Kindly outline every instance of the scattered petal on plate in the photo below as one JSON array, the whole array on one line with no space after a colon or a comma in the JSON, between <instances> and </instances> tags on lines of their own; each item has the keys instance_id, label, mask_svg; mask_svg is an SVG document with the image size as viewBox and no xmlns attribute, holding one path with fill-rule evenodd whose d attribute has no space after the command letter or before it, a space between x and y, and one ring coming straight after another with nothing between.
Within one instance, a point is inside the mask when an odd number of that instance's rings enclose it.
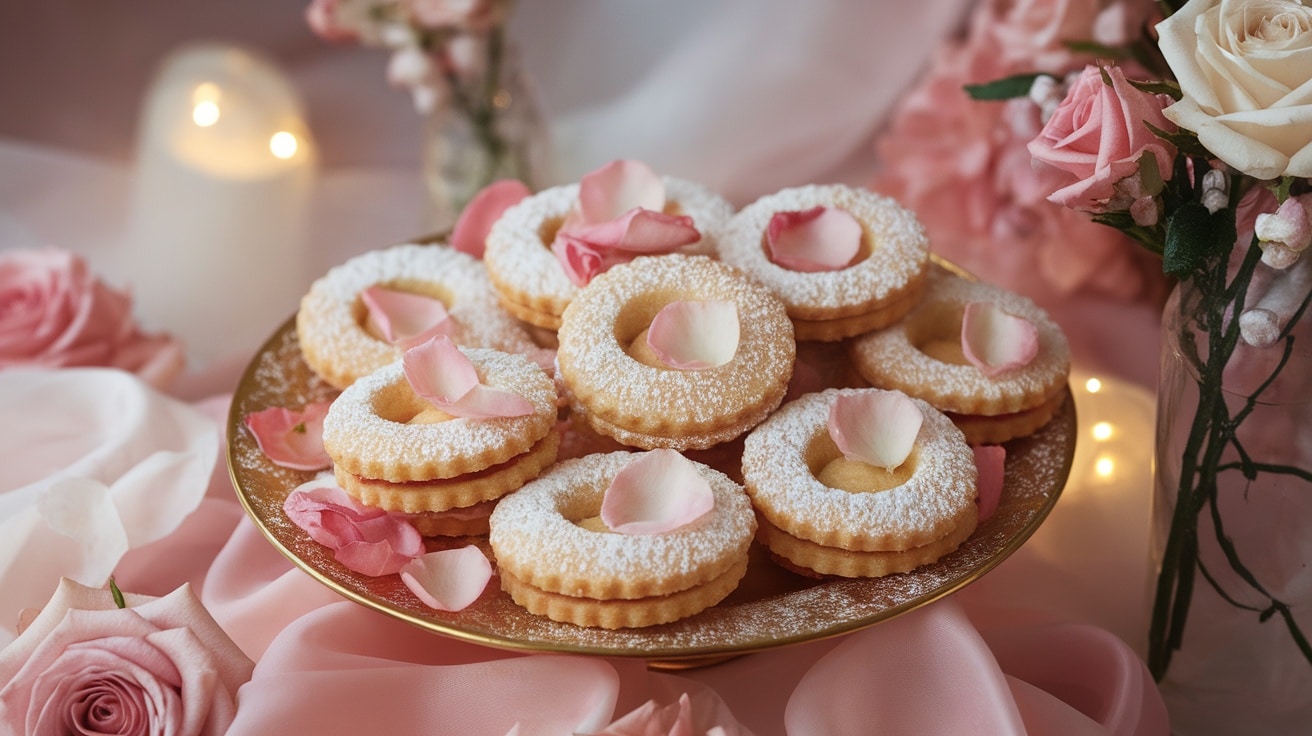
<instances>
[{"instance_id":1,"label":"scattered petal on plate","mask_svg":"<svg viewBox=\"0 0 1312 736\"><path fill-rule=\"evenodd\" d=\"M910 455L923 420L922 413L912 400L901 392L871 389L857 393L840 395L831 407L828 419L828 431L835 443L846 458L890 470L899 467Z\"/></svg>"},{"instance_id":2,"label":"scattered petal on plate","mask_svg":"<svg viewBox=\"0 0 1312 736\"><path fill-rule=\"evenodd\" d=\"M991 516L998 507L1003 486L1006 449L1001 445L981 445L973 447L978 474L977 482L979 519L981 523Z\"/></svg>"},{"instance_id":3,"label":"scattered petal on plate","mask_svg":"<svg viewBox=\"0 0 1312 736\"><path fill-rule=\"evenodd\" d=\"M433 609L452 612L462 610L472 603L481 595L492 575L492 568L488 559L477 546L471 545L462 548L436 551L417 557L404 566L400 572L401 580L423 603Z\"/></svg>"},{"instance_id":4,"label":"scattered petal on plate","mask_svg":"<svg viewBox=\"0 0 1312 736\"><path fill-rule=\"evenodd\" d=\"M507 209L531 195L531 190L521 181L514 179L503 179L492 182L477 193L464 208L455 223L450 238L450 246L481 260L485 250L486 238L495 223Z\"/></svg>"},{"instance_id":5,"label":"scattered petal on plate","mask_svg":"<svg viewBox=\"0 0 1312 736\"><path fill-rule=\"evenodd\" d=\"M448 337L439 336L404 352L402 360L405 375L414 391L443 411L453 416L467 418L490 418L523 416L533 413L534 407L528 400L517 394L482 384L474 366L467 356Z\"/></svg>"},{"instance_id":6,"label":"scattered petal on plate","mask_svg":"<svg viewBox=\"0 0 1312 736\"><path fill-rule=\"evenodd\" d=\"M665 189L663 181L647 164L634 160L615 160L580 178L578 201L579 212L582 223L593 224L613 220L636 207L660 212L665 207Z\"/></svg>"},{"instance_id":7,"label":"scattered petal on plate","mask_svg":"<svg viewBox=\"0 0 1312 736\"><path fill-rule=\"evenodd\" d=\"M271 407L244 416L244 423L254 437L260 450L276 465L295 470L321 470L331 466L332 461L323 447L323 421L331 401L309 403L300 412L281 407Z\"/></svg>"},{"instance_id":8,"label":"scattered petal on plate","mask_svg":"<svg viewBox=\"0 0 1312 736\"><path fill-rule=\"evenodd\" d=\"M454 329L445 306L439 299L414 293L373 286L361 291L361 300L366 305L368 322L386 341L404 348L410 348L438 335L451 335Z\"/></svg>"},{"instance_id":9,"label":"scattered petal on plate","mask_svg":"<svg viewBox=\"0 0 1312 736\"><path fill-rule=\"evenodd\" d=\"M614 532L625 534L659 534L681 527L700 517L713 507L714 500L709 484L698 471L696 465L676 451L668 449L655 449L639 455L625 465L615 476L603 496L600 515L607 528Z\"/></svg>"},{"instance_id":10,"label":"scattered petal on plate","mask_svg":"<svg viewBox=\"0 0 1312 736\"><path fill-rule=\"evenodd\" d=\"M693 222L692 218L686 215L671 215L639 208L634 208L615 219L593 224L587 224L569 228L562 227L561 232L584 243L597 250L610 249L626 251L633 255L668 253L678 248L698 241L701 237Z\"/></svg>"},{"instance_id":11,"label":"scattered petal on plate","mask_svg":"<svg viewBox=\"0 0 1312 736\"><path fill-rule=\"evenodd\" d=\"M725 301L675 301L663 307L651 323L647 336L648 344L664 364L677 369L694 370L721 366L731 361L736 353L740 336L740 327L736 303Z\"/></svg>"},{"instance_id":12,"label":"scattered petal on plate","mask_svg":"<svg viewBox=\"0 0 1312 736\"><path fill-rule=\"evenodd\" d=\"M831 271L847 267L859 251L864 232L859 222L849 213L841 209L819 206L808 210L776 212L772 217L767 228L767 244L772 262L789 269L804 272Z\"/></svg>"},{"instance_id":13,"label":"scattered petal on plate","mask_svg":"<svg viewBox=\"0 0 1312 736\"><path fill-rule=\"evenodd\" d=\"M407 562L424 552L422 537L412 524L381 509L362 505L334 483L329 475L303 484L292 491L284 502L284 511L294 524L309 534L311 538L334 551L336 559L349 569L365 575L378 576L398 572Z\"/></svg>"},{"instance_id":14,"label":"scattered petal on plate","mask_svg":"<svg viewBox=\"0 0 1312 736\"><path fill-rule=\"evenodd\" d=\"M1029 320L1009 314L990 302L973 302L966 305L963 313L961 340L965 357L983 373L991 377L1028 364L1038 354L1038 331Z\"/></svg>"}]
</instances>

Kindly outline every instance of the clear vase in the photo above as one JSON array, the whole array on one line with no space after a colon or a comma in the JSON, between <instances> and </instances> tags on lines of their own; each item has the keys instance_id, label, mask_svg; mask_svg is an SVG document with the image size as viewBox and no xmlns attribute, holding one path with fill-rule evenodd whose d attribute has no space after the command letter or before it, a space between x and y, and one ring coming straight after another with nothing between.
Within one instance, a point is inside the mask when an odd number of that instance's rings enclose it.
<instances>
[{"instance_id":1,"label":"clear vase","mask_svg":"<svg viewBox=\"0 0 1312 736\"><path fill-rule=\"evenodd\" d=\"M506 38L501 28L477 39L479 63L463 70L449 68L444 74L446 84L442 100L428 116L423 155L424 174L433 203L430 225L434 233L449 230L468 201L489 183L501 179L519 179L534 191L541 187L549 165L549 134L532 86L513 45Z\"/></svg>"},{"instance_id":2,"label":"clear vase","mask_svg":"<svg viewBox=\"0 0 1312 736\"><path fill-rule=\"evenodd\" d=\"M1179 284L1164 308L1158 406L1152 552L1157 565L1148 660L1169 707L1174 734L1312 734L1312 508L1312 317L1305 316L1310 264L1297 264L1291 272L1274 272L1257 262L1255 245L1215 278L1203 277ZM1236 313L1278 302L1286 322L1280 338L1265 348L1250 345L1242 336Z\"/></svg>"}]
</instances>

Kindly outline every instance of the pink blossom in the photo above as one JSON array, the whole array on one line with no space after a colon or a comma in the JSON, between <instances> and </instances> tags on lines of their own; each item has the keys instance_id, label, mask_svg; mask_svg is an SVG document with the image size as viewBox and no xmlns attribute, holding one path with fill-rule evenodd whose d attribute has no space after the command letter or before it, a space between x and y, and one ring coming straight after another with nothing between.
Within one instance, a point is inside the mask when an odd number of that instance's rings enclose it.
<instances>
[{"instance_id":1,"label":"pink blossom","mask_svg":"<svg viewBox=\"0 0 1312 736\"><path fill-rule=\"evenodd\" d=\"M938 253L982 278L1049 304L1081 290L1127 300L1152 296L1164 290L1160 262L1115 229L1091 222L1088 216L1043 199L1053 186L1033 166L1027 143L1041 129L1038 107L1024 100L992 104L971 99L962 86L995 80L1025 70L1008 65L992 37L973 35L966 43L946 45L936 55L924 79L902 99L885 133L875 142L882 165L870 187L897 199L917 213Z\"/></svg>"},{"instance_id":2,"label":"pink blossom","mask_svg":"<svg viewBox=\"0 0 1312 736\"><path fill-rule=\"evenodd\" d=\"M1114 184L1138 173L1141 156L1153 155L1162 178L1170 178L1175 154L1175 148L1154 134L1146 123L1167 131L1176 129L1161 112L1168 98L1141 91L1131 85L1120 68L1087 66L1038 136L1028 147L1035 160L1066 173L1060 187L1048 196L1049 200L1068 207L1094 212L1105 212L1107 202L1115 195ZM1104 75L1112 81L1109 86L1104 80Z\"/></svg>"},{"instance_id":3,"label":"pink blossom","mask_svg":"<svg viewBox=\"0 0 1312 736\"><path fill-rule=\"evenodd\" d=\"M64 578L48 603L18 638L0 652L0 723L9 724L15 733L111 733L132 736L167 733L183 736L221 736L235 718L237 689L250 679L255 664L225 634L187 585L162 598L125 594L128 608L118 609L109 590L88 588Z\"/></svg>"},{"instance_id":4,"label":"pink blossom","mask_svg":"<svg viewBox=\"0 0 1312 736\"><path fill-rule=\"evenodd\" d=\"M507 0L402 0L410 16L418 27L429 29L440 29L449 28L470 31L486 31L504 22L509 11Z\"/></svg>"},{"instance_id":5,"label":"pink blossom","mask_svg":"<svg viewBox=\"0 0 1312 736\"><path fill-rule=\"evenodd\" d=\"M972 33L979 36L987 36L996 46L1003 62L1012 65L1027 65L1030 71L1056 72L1086 60L1088 56L1078 56L1067 46L1067 42L1095 40L1109 44L1124 42L1145 17L1144 4L1118 3L1109 6L1104 0L986 0L973 18ZM1099 30L1099 37L1093 38L1094 29Z\"/></svg>"},{"instance_id":6,"label":"pink blossom","mask_svg":"<svg viewBox=\"0 0 1312 736\"><path fill-rule=\"evenodd\" d=\"M313 0L305 11L306 22L315 34L326 40L336 42L349 42L358 39L358 30L350 22L350 17L343 15L344 0Z\"/></svg>"},{"instance_id":7,"label":"pink blossom","mask_svg":"<svg viewBox=\"0 0 1312 736\"><path fill-rule=\"evenodd\" d=\"M85 260L74 254L53 248L38 250L14 250L0 254L0 368L19 366L52 367L109 367L129 371L158 387L166 386L183 368L182 346L169 336L144 333L133 319L131 295L111 288L92 274Z\"/></svg>"}]
</instances>

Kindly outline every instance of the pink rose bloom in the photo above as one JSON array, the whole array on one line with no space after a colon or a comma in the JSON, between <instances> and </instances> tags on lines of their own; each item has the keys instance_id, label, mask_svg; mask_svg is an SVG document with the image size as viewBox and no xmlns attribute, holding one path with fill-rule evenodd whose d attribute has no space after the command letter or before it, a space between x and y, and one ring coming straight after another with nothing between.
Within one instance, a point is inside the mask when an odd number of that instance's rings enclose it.
<instances>
[{"instance_id":1,"label":"pink rose bloom","mask_svg":"<svg viewBox=\"0 0 1312 736\"><path fill-rule=\"evenodd\" d=\"M1068 207L1093 212L1102 212L1115 193L1114 184L1139 172L1139 159L1145 154L1154 155L1163 180L1171 177L1175 148L1154 134L1145 123L1167 131L1176 130L1161 112L1169 98L1140 91L1129 83L1120 68L1087 66L1038 136L1028 147L1035 160L1065 173L1053 178L1059 187L1048 196L1049 200ZM1104 83L1104 73L1111 79L1111 85Z\"/></svg>"},{"instance_id":2,"label":"pink rose bloom","mask_svg":"<svg viewBox=\"0 0 1312 736\"><path fill-rule=\"evenodd\" d=\"M130 736L164 733L184 736L224 734L235 716L237 689L251 678L254 664L224 633L187 585L162 598L126 595L127 608L117 609L109 590L89 588L64 578L50 601L20 636L0 653L0 721L25 734L108 733Z\"/></svg>"},{"instance_id":3,"label":"pink rose bloom","mask_svg":"<svg viewBox=\"0 0 1312 736\"><path fill-rule=\"evenodd\" d=\"M7 251L0 254L0 369L18 366L59 368L64 367L111 367L131 372L157 387L163 387L181 371L183 359L182 347L169 336L144 334L133 320L131 298L127 293L114 290L95 277L81 257L56 249Z\"/></svg>"},{"instance_id":4,"label":"pink rose bloom","mask_svg":"<svg viewBox=\"0 0 1312 736\"><path fill-rule=\"evenodd\" d=\"M1066 44L1072 41L1094 41L1111 46L1125 43L1136 35L1154 9L1153 3L1146 0L985 0L972 18L971 35L987 38L997 46L1000 61L1018 72L1042 71L1055 74L1092 60L1089 54L1076 54Z\"/></svg>"},{"instance_id":5,"label":"pink rose bloom","mask_svg":"<svg viewBox=\"0 0 1312 736\"><path fill-rule=\"evenodd\" d=\"M992 37L975 36L966 44L945 46L934 59L928 73L896 109L888 130L876 143L882 166L870 188L895 198L917 213L925 226L936 252L984 279L1018 291L1047 306L1081 290L1128 300L1154 295L1161 283L1160 264L1118 230L1091 222L1087 215L1051 203L1043 197L1052 189L1035 173L1026 145L1041 129L1038 108L1025 100L991 103L972 100L962 86L994 80L1010 74Z\"/></svg>"},{"instance_id":6,"label":"pink rose bloom","mask_svg":"<svg viewBox=\"0 0 1312 736\"><path fill-rule=\"evenodd\" d=\"M358 30L352 25L350 16L344 13L343 0L312 0L305 12L306 22L315 34L326 40L336 42L347 42L356 40L359 36Z\"/></svg>"}]
</instances>

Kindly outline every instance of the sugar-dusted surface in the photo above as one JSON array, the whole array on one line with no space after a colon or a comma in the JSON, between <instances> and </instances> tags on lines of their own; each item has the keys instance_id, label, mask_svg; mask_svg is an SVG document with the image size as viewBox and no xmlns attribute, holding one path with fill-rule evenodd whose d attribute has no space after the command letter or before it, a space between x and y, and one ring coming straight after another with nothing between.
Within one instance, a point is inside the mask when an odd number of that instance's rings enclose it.
<instances>
[{"instance_id":1,"label":"sugar-dusted surface","mask_svg":"<svg viewBox=\"0 0 1312 736\"><path fill-rule=\"evenodd\" d=\"M279 469L266 460L240 422L244 414L270 406L299 406L311 400L330 398L335 393L304 365L291 323L278 328L270 342L258 353L235 392L228 428L230 465L239 497L255 523L278 550L317 580L355 602L442 635L516 651L550 651L690 662L810 641L867 627L914 609L972 582L1014 552L1035 530L1055 504L1070 469L1076 434L1074 402L1068 400L1055 419L1033 436L1007 443L1006 480L999 508L963 546L936 562L908 573L867 580L815 580L791 574L772 564L757 544L752 547L748 573L735 592L719 604L688 619L640 630L585 629L531 614L514 604L494 581L472 606L454 614L426 609L395 575L371 578L351 572L332 559L332 554L288 521L280 508L289 491L313 474Z\"/></svg>"},{"instance_id":2,"label":"sugar-dusted surface","mask_svg":"<svg viewBox=\"0 0 1312 736\"><path fill-rule=\"evenodd\" d=\"M791 324L781 303L768 291L730 267L704 256L671 255L639 258L616 267L594 279L567 310L559 335L558 362L562 378L578 411L605 421L593 425L604 432L607 425L615 425L633 432L672 438L705 435L728 426L735 436L764 418L781 400L792 372L796 351ZM677 300L715 300L735 303L741 332L737 352L731 361L715 368L684 370L644 365L627 353L616 325L634 309L644 309L653 316L664 305Z\"/></svg>"},{"instance_id":3,"label":"sugar-dusted surface","mask_svg":"<svg viewBox=\"0 0 1312 736\"><path fill-rule=\"evenodd\" d=\"M555 382L524 356L477 348L461 348L485 385L519 395L531 403L535 412L526 416L468 419L458 417L435 423L404 424L409 415L398 419L396 413L421 402L409 387L400 360L383 367L348 386L331 405L323 423L323 446L338 468L363 477L399 482L448 478L494 466L528 450L554 427L557 411Z\"/></svg>"},{"instance_id":4,"label":"sugar-dusted surface","mask_svg":"<svg viewBox=\"0 0 1312 736\"><path fill-rule=\"evenodd\" d=\"M719 257L763 283L784 301L791 317L812 320L823 320L865 313L895 299L922 279L929 260L927 237L917 217L891 199L866 190L839 185L810 185L782 190L760 198L733 216L718 237ZM851 213L863 226L869 254L849 267L832 271L803 272L781 267L770 260L763 241L771 219L776 212L807 210L818 206L835 207Z\"/></svg>"},{"instance_id":5,"label":"sugar-dusted surface","mask_svg":"<svg viewBox=\"0 0 1312 736\"><path fill-rule=\"evenodd\" d=\"M500 307L483 263L444 244L403 244L364 253L334 267L315 281L302 300L296 324L308 361L324 378L340 388L402 356L398 347L369 335L363 327L365 310L359 298L362 291L374 285L410 291L441 299L456 328L452 339L460 345L493 348L509 352L528 352L535 347L530 337L516 321Z\"/></svg>"},{"instance_id":6,"label":"sugar-dusted surface","mask_svg":"<svg viewBox=\"0 0 1312 736\"><path fill-rule=\"evenodd\" d=\"M590 531L574 522L599 514L603 496L615 474L640 454L620 451L563 462L502 500L492 514L490 542L498 561L522 581L546 591L590 598L636 598L660 595L685 589L717 577L745 555L755 530L755 520L749 500L741 487L719 472L698 464L698 472L710 486L715 504L709 512L683 527L662 534L634 535Z\"/></svg>"},{"instance_id":7,"label":"sugar-dusted surface","mask_svg":"<svg viewBox=\"0 0 1312 736\"><path fill-rule=\"evenodd\" d=\"M560 314L579 290L568 278L544 236L566 218L578 199L579 185L574 183L550 188L529 197L507 210L489 232L484 259L495 284L504 299L538 310ZM716 251L715 234L733 214L733 208L724 198L698 183L672 177L662 177L666 191L667 211L690 216L702 236L701 240L685 246L680 252L713 255Z\"/></svg>"},{"instance_id":8,"label":"sugar-dusted surface","mask_svg":"<svg viewBox=\"0 0 1312 736\"><path fill-rule=\"evenodd\" d=\"M913 399L924 418L908 462L914 463L914 472L902 485L875 493L853 493L824 486L813 474L806 460L806 446L826 429L830 408L842 396L859 394L870 389L832 389L803 396L782 407L746 437L742 461L744 477L750 494L761 513L781 530L822 545L860 551L900 551L930 543L949 534L975 500L977 471L972 451L951 420L924 402Z\"/></svg>"},{"instance_id":9,"label":"sugar-dusted surface","mask_svg":"<svg viewBox=\"0 0 1312 736\"><path fill-rule=\"evenodd\" d=\"M1063 332L1045 311L1023 296L983 282L967 280L939 268L931 269L927 290L920 302L899 323L851 341L852 360L860 373L874 386L896 389L923 399L944 411L968 414L998 415L1017 412L1041 405L1064 387L1070 370L1070 346ZM1039 343L1038 355L1027 365L989 378L973 365L944 362L927 355L915 343L908 330L916 326L928 330L928 320L956 319L955 330L960 328L960 315L966 304L978 301L989 301L1008 313L1028 320L1037 328Z\"/></svg>"}]
</instances>

